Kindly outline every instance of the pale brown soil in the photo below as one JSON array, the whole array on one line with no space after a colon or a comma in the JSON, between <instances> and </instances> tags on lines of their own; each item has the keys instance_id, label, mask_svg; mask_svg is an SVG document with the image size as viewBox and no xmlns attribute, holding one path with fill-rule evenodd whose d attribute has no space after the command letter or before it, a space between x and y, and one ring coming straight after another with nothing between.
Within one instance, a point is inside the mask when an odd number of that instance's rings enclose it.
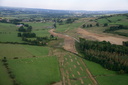
<instances>
[{"instance_id":1,"label":"pale brown soil","mask_svg":"<svg viewBox=\"0 0 128 85\"><path fill-rule=\"evenodd\" d=\"M80 64L77 60L77 64L80 65Z\"/></svg>"},{"instance_id":2,"label":"pale brown soil","mask_svg":"<svg viewBox=\"0 0 128 85\"><path fill-rule=\"evenodd\" d=\"M81 72L77 71L78 75L80 75L80 73Z\"/></svg>"},{"instance_id":3,"label":"pale brown soil","mask_svg":"<svg viewBox=\"0 0 128 85\"><path fill-rule=\"evenodd\" d=\"M72 58L71 61L72 62L73 62Z\"/></svg>"},{"instance_id":4,"label":"pale brown soil","mask_svg":"<svg viewBox=\"0 0 128 85\"><path fill-rule=\"evenodd\" d=\"M81 84L84 85L84 83L82 79L83 78L80 78Z\"/></svg>"},{"instance_id":5,"label":"pale brown soil","mask_svg":"<svg viewBox=\"0 0 128 85\"><path fill-rule=\"evenodd\" d=\"M83 68L81 67L80 68L83 72Z\"/></svg>"},{"instance_id":6,"label":"pale brown soil","mask_svg":"<svg viewBox=\"0 0 128 85\"><path fill-rule=\"evenodd\" d=\"M78 34L80 35L84 38L95 40L104 41L108 41L113 44L122 45L123 40L124 41L128 41L128 38L123 38L111 36L100 34L93 33L89 32L84 29L80 28L78 28L77 31Z\"/></svg>"},{"instance_id":7,"label":"pale brown soil","mask_svg":"<svg viewBox=\"0 0 128 85\"><path fill-rule=\"evenodd\" d=\"M56 30L54 29L52 29L48 32L51 32L49 33L60 38L63 38L64 39L64 43L63 47L64 49L73 53L77 53L76 49L75 48L75 42L74 38L70 37L70 36L57 33L53 32Z\"/></svg>"},{"instance_id":8,"label":"pale brown soil","mask_svg":"<svg viewBox=\"0 0 128 85\"><path fill-rule=\"evenodd\" d=\"M64 57L65 53L63 52L59 52L59 53L55 51L57 50L51 50L53 51L49 53L53 53L51 55L53 54L57 56L58 56L60 66L61 66L63 67L60 67L60 71L62 76L62 85L66 85L66 83L69 85L71 85L71 80L70 82L69 73L67 69L65 74L63 66L63 64L64 66L68 64L68 61L65 65L64 62ZM54 32L54 29L53 29L49 31L52 35L57 36L64 39L64 46L63 46L65 50L69 51L73 53L77 53L76 49L75 48L75 42L74 38L73 38L69 36L57 33ZM93 84L93 85L97 85L97 81L95 79L86 66L82 59L80 59L82 63L86 69L86 73L87 72L89 77L87 78L90 78L92 80ZM81 78L81 84L84 84L83 80ZM81 75L79 71L77 71L78 75ZM74 68L76 68L76 65L74 65ZM83 70L83 68L79 68L82 70ZM76 58L75 58L76 60L78 59ZM73 60L70 61L73 62ZM79 63L77 62L76 62L77 64ZM69 57L71 57L70 55Z\"/></svg>"}]
</instances>

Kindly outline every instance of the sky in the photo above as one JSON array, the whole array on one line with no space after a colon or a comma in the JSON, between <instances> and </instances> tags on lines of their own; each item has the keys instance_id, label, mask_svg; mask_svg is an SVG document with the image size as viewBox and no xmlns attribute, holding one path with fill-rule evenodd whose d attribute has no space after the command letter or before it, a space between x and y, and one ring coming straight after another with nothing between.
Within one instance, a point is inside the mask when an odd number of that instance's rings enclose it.
<instances>
[{"instance_id":1,"label":"sky","mask_svg":"<svg viewBox=\"0 0 128 85\"><path fill-rule=\"evenodd\" d=\"M0 0L0 6L18 7L33 8L51 9L66 10L88 10L92 11L107 10L128 10L128 0Z\"/></svg>"}]
</instances>

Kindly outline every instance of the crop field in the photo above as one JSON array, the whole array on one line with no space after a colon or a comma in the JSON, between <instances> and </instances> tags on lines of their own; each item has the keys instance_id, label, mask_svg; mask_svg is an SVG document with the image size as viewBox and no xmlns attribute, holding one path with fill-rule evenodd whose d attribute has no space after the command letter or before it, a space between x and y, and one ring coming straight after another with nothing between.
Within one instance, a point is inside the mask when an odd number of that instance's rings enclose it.
<instances>
[{"instance_id":1,"label":"crop field","mask_svg":"<svg viewBox=\"0 0 128 85\"><path fill-rule=\"evenodd\" d=\"M19 32L16 31L18 27L15 26L15 25L3 23L0 23L0 42L24 42L20 39L22 38L17 37L17 33Z\"/></svg>"},{"instance_id":2,"label":"crop field","mask_svg":"<svg viewBox=\"0 0 128 85\"><path fill-rule=\"evenodd\" d=\"M53 56L51 57L42 57L30 58L16 59L12 59L8 60L9 66L11 69L11 70L15 76L16 77L16 81L21 84L24 85L46 85L51 84L57 82L61 81L60 80L60 75L58 62L57 57Z\"/></svg>"}]
</instances>

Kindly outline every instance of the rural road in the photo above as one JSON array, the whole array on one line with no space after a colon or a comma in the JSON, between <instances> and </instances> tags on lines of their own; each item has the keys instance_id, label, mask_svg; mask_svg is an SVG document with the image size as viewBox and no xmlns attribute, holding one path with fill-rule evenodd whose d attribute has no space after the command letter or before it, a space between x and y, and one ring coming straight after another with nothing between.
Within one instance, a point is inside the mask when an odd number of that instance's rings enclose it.
<instances>
[{"instance_id":1,"label":"rural road","mask_svg":"<svg viewBox=\"0 0 128 85\"><path fill-rule=\"evenodd\" d=\"M77 53L75 46L75 39L67 35L59 34L61 33L56 33L54 32L55 30L56 29L52 29L48 32L51 34L60 38L63 38L64 39L64 43L63 47L64 49L73 53L74 53L78 54Z\"/></svg>"}]
</instances>

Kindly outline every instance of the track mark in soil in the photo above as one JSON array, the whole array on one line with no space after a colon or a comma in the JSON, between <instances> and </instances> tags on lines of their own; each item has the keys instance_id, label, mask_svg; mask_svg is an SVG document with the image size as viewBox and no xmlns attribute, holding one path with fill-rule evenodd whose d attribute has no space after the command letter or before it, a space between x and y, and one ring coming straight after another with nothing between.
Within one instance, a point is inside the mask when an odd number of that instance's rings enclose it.
<instances>
[{"instance_id":1,"label":"track mark in soil","mask_svg":"<svg viewBox=\"0 0 128 85\"><path fill-rule=\"evenodd\" d=\"M77 60L77 64L80 65L80 64Z\"/></svg>"},{"instance_id":2,"label":"track mark in soil","mask_svg":"<svg viewBox=\"0 0 128 85\"><path fill-rule=\"evenodd\" d=\"M64 59L67 60L67 58Z\"/></svg>"},{"instance_id":3,"label":"track mark in soil","mask_svg":"<svg viewBox=\"0 0 128 85\"><path fill-rule=\"evenodd\" d=\"M84 85L84 82L82 78L80 78L81 84Z\"/></svg>"},{"instance_id":4,"label":"track mark in soil","mask_svg":"<svg viewBox=\"0 0 128 85\"><path fill-rule=\"evenodd\" d=\"M81 67L80 68L83 72L83 68Z\"/></svg>"},{"instance_id":5,"label":"track mark in soil","mask_svg":"<svg viewBox=\"0 0 128 85\"><path fill-rule=\"evenodd\" d=\"M72 74L72 77L75 78L74 74Z\"/></svg>"},{"instance_id":6,"label":"track mark in soil","mask_svg":"<svg viewBox=\"0 0 128 85\"><path fill-rule=\"evenodd\" d=\"M78 71L77 70L77 74L80 75L80 72Z\"/></svg>"},{"instance_id":7,"label":"track mark in soil","mask_svg":"<svg viewBox=\"0 0 128 85\"><path fill-rule=\"evenodd\" d=\"M74 68L76 68L76 65L74 65Z\"/></svg>"},{"instance_id":8,"label":"track mark in soil","mask_svg":"<svg viewBox=\"0 0 128 85\"><path fill-rule=\"evenodd\" d=\"M73 62L72 58L71 61L72 62Z\"/></svg>"},{"instance_id":9,"label":"track mark in soil","mask_svg":"<svg viewBox=\"0 0 128 85\"><path fill-rule=\"evenodd\" d=\"M70 70L71 71L72 71L71 67Z\"/></svg>"}]
</instances>

